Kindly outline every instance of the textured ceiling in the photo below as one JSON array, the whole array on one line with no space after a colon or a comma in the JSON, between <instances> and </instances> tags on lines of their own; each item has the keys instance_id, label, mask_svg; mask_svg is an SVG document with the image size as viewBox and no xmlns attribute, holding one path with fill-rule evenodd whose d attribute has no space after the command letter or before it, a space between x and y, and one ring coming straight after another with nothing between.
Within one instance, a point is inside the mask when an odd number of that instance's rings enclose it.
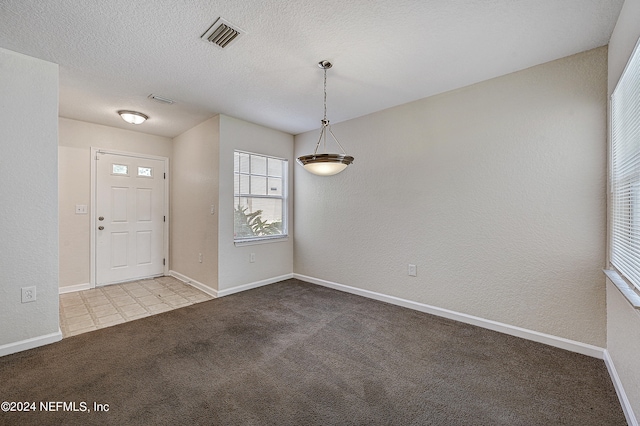
<instances>
[{"instance_id":1,"label":"textured ceiling","mask_svg":"<svg viewBox=\"0 0 640 426\"><path fill-rule=\"evenodd\" d=\"M328 117L336 123L607 44L624 0L283 0L118 0L100 1L78 0L0 0L0 47L60 64L60 116L170 137L174 137L219 112L294 134L318 128L322 117L322 72L316 62L327 58L335 65L328 73ZM223 50L199 38L219 16L244 29L247 33ZM134 109L152 117L145 124L133 128L115 115L118 109ZM147 98L151 93L176 100L175 105L162 105Z\"/></svg>"}]
</instances>

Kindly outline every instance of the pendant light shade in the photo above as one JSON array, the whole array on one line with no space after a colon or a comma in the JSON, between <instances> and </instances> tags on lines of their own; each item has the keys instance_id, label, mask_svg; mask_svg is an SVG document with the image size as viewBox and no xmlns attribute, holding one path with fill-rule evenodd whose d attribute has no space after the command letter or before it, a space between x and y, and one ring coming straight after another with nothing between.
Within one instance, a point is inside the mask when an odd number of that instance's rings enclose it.
<instances>
[{"instance_id":1,"label":"pendant light shade","mask_svg":"<svg viewBox=\"0 0 640 426\"><path fill-rule=\"evenodd\" d=\"M120 110L118 113L124 121L134 125L141 124L149 118L148 116L139 112L133 111L124 110Z\"/></svg>"},{"instance_id":2,"label":"pendant light shade","mask_svg":"<svg viewBox=\"0 0 640 426\"><path fill-rule=\"evenodd\" d=\"M337 174L346 169L348 165L354 161L354 157L347 155L342 146L332 132L326 112L326 70L332 67L331 63L327 60L319 62L318 66L324 70L324 118L322 121L321 133L313 154L305 155L296 159L298 163L311 173L322 176L328 176ZM326 142L327 134L331 136L342 152L343 153L317 153L320 145L326 150Z\"/></svg>"},{"instance_id":3,"label":"pendant light shade","mask_svg":"<svg viewBox=\"0 0 640 426\"><path fill-rule=\"evenodd\" d=\"M348 165L352 163L354 157L337 154L317 154L315 155L308 155L299 157L298 162L308 171L316 175L327 176L337 174L346 169Z\"/></svg>"}]
</instances>

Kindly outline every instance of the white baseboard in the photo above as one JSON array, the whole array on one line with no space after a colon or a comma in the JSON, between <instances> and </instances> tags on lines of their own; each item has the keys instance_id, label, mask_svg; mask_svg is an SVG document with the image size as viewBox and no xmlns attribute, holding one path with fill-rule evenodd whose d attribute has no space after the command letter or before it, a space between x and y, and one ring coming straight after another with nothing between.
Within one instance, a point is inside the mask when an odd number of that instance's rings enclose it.
<instances>
[{"instance_id":1,"label":"white baseboard","mask_svg":"<svg viewBox=\"0 0 640 426\"><path fill-rule=\"evenodd\" d=\"M169 275L206 293L215 298L219 297L218 291L212 288L189 277L175 271L169 270Z\"/></svg>"},{"instance_id":2,"label":"white baseboard","mask_svg":"<svg viewBox=\"0 0 640 426\"><path fill-rule=\"evenodd\" d=\"M83 284L78 284L69 286L65 286L59 287L59 294L62 294L74 292L87 290L91 289L91 285L90 283L87 283Z\"/></svg>"},{"instance_id":3,"label":"white baseboard","mask_svg":"<svg viewBox=\"0 0 640 426\"><path fill-rule=\"evenodd\" d=\"M293 273L254 282L221 290L216 290L189 277L175 271L169 271L169 275L174 277L216 298L221 297L240 292L263 286L288 279L293 278Z\"/></svg>"},{"instance_id":4,"label":"white baseboard","mask_svg":"<svg viewBox=\"0 0 640 426\"><path fill-rule=\"evenodd\" d=\"M617 371L608 351L609 350L604 349L604 360L613 383L628 424L631 426L638 426L638 422L633 410L633 409L627 396Z\"/></svg>"},{"instance_id":5,"label":"white baseboard","mask_svg":"<svg viewBox=\"0 0 640 426\"><path fill-rule=\"evenodd\" d=\"M59 328L57 332L48 334L24 340L3 345L0 346L0 357L11 354L57 342L62 339L62 333Z\"/></svg>"},{"instance_id":6,"label":"white baseboard","mask_svg":"<svg viewBox=\"0 0 640 426\"><path fill-rule=\"evenodd\" d=\"M218 291L218 296L221 297L240 292L259 287L274 283L295 277L293 273L292 273L255 282L233 287L226 289Z\"/></svg>"},{"instance_id":7,"label":"white baseboard","mask_svg":"<svg viewBox=\"0 0 640 426\"><path fill-rule=\"evenodd\" d=\"M515 326L445 309L388 295L370 291L311 277L299 274L294 274L294 278L304 281L338 290L385 302L423 312L473 325L510 335L545 344L596 358L604 360L604 349L599 347Z\"/></svg>"}]
</instances>

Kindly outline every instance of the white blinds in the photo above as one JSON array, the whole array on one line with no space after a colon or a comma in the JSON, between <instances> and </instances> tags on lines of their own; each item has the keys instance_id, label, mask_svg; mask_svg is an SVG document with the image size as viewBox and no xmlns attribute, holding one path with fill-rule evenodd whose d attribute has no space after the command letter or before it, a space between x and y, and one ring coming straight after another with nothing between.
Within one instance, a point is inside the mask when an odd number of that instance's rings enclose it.
<instances>
[{"instance_id":1,"label":"white blinds","mask_svg":"<svg viewBox=\"0 0 640 426\"><path fill-rule=\"evenodd\" d=\"M611 97L611 182L612 220L611 264L628 280L640 289L640 56L639 41Z\"/></svg>"}]
</instances>

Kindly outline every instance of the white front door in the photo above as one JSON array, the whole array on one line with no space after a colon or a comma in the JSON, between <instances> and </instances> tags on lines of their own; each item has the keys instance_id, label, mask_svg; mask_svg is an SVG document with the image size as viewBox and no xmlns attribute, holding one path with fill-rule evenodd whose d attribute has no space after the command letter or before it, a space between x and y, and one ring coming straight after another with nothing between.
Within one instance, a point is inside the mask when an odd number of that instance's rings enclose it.
<instances>
[{"instance_id":1,"label":"white front door","mask_svg":"<svg viewBox=\"0 0 640 426\"><path fill-rule=\"evenodd\" d=\"M163 275L164 269L165 194L165 161L132 156L98 152L96 158L95 240L96 244L96 286L100 286L149 277Z\"/></svg>"}]
</instances>

